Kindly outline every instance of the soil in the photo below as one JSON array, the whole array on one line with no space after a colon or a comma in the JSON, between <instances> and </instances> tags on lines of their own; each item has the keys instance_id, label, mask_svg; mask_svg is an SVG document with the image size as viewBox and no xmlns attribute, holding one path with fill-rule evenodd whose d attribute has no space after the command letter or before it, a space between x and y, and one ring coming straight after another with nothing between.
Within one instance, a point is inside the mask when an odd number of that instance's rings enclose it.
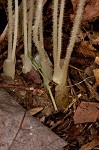
<instances>
[{"instance_id":1,"label":"soil","mask_svg":"<svg viewBox=\"0 0 99 150\"><path fill-rule=\"evenodd\" d=\"M22 72L22 61L20 56L23 52L23 42L20 42L17 47L16 56L16 72L15 79L13 80L4 76L2 66L5 59L7 55L7 39L4 40L0 45L0 87L4 87L13 98L17 101L25 108L28 110L35 108L43 107L41 111L34 114L34 116L40 120L43 124L47 126L57 134L68 142L68 147L64 148L64 150L78 150L84 145L99 137L99 120L94 121L96 122L91 123L85 122L87 123L74 124L74 114L81 101L90 102L99 102L99 86L96 82L96 79L93 72L94 69L98 69L99 67L95 61L96 56L99 56L99 17L91 21L83 21L77 39L72 55L70 63L68 76L69 94L69 104L73 104L66 110L62 110L57 112L54 111L48 92L43 83L42 77L38 75L39 81L33 77L32 73L24 75ZM52 52L53 48L52 39L52 1L48 0L45 5L43 10L44 18L44 42L45 48L50 58L53 62ZM71 30L73 23L72 16L74 12L73 11L72 3L70 1L66 1L64 16L63 31L63 41L62 52L61 57L64 58L66 53L66 48L68 44ZM36 55L37 51L33 43L33 55ZM99 149L99 145L93 148L93 150ZM71 102L76 98L76 103ZM54 87L52 87L53 95L54 93ZM78 96L80 93L82 97L78 98Z\"/></svg>"}]
</instances>

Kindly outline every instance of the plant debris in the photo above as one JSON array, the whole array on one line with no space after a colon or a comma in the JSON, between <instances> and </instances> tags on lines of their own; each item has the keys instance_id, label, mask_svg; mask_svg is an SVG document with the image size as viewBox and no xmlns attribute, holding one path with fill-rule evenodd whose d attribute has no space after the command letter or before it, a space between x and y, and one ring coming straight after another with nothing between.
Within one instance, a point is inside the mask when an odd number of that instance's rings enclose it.
<instances>
[{"instance_id":1,"label":"plant debris","mask_svg":"<svg viewBox=\"0 0 99 150\"><path fill-rule=\"evenodd\" d=\"M88 102L84 102L82 101L81 103L77 108L74 115L74 123L76 124L81 123L96 122L97 120L98 118L99 120L99 104L97 103Z\"/></svg>"}]
</instances>

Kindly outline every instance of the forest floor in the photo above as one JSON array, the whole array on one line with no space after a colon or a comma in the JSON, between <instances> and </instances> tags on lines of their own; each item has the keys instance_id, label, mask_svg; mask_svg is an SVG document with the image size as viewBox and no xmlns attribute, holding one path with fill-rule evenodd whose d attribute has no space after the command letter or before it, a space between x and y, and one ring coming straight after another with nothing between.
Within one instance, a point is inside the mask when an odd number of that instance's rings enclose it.
<instances>
[{"instance_id":1,"label":"forest floor","mask_svg":"<svg viewBox=\"0 0 99 150\"><path fill-rule=\"evenodd\" d=\"M82 25L78 35L77 41L74 48L71 59L70 63L68 76L69 94L69 105L65 110L61 110L57 112L55 112L48 93L43 83L42 76L39 80L38 76L34 76L34 69L29 73L25 75L22 72L22 61L20 57L24 49L23 45L21 41L17 47L16 56L16 72L15 79L13 80L2 75L2 66L5 59L7 55L7 40L3 41L0 45L0 87L5 88L12 97L20 104L29 111L29 113L41 121L45 125L58 135L68 142L68 146L63 150L89 150L93 149L94 150L99 149L99 56L99 19L98 16L95 20L82 22ZM49 0L44 7L44 41L45 49L53 62L52 53L53 48L52 43L52 4ZM68 45L72 23L71 14L73 14L73 10L71 2L67 2L64 14L63 35L62 58L64 58L67 45ZM36 55L36 49L33 44L33 54ZM53 95L54 93L54 87L52 87Z\"/></svg>"}]
</instances>

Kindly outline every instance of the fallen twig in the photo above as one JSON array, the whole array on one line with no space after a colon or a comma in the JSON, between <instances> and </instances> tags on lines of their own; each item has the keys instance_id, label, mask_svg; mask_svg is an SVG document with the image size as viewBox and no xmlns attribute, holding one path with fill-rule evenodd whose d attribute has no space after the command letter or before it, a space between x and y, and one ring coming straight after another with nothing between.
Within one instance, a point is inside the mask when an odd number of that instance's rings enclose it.
<instances>
[{"instance_id":1,"label":"fallen twig","mask_svg":"<svg viewBox=\"0 0 99 150\"><path fill-rule=\"evenodd\" d=\"M33 90L40 91L33 88L35 87L25 87L21 85L9 84L4 83L0 83L0 88L11 88L24 90L29 91L35 91Z\"/></svg>"}]
</instances>

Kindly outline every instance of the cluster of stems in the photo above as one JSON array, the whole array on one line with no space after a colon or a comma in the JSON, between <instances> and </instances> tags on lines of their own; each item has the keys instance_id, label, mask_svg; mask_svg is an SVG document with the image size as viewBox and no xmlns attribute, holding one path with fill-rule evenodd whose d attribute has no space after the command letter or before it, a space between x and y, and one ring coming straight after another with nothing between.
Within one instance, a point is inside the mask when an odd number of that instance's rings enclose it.
<instances>
[{"instance_id":1,"label":"cluster of stems","mask_svg":"<svg viewBox=\"0 0 99 150\"><path fill-rule=\"evenodd\" d=\"M14 39L13 36L13 21L12 17L13 19L12 8L12 0L8 0L8 56L6 60L4 62L3 67L3 71L5 75L10 77L13 78L14 78L15 74L15 64L16 60L15 55L17 40L17 34L18 18L18 0L15 0L15 8L14 23Z\"/></svg>"},{"instance_id":2,"label":"cluster of stems","mask_svg":"<svg viewBox=\"0 0 99 150\"><path fill-rule=\"evenodd\" d=\"M44 48L43 35L43 25L42 14L43 4L43 0L37 0L37 6L36 11L34 24L33 29L33 40L35 44L35 45L37 48L39 55L39 62L40 62L39 64L41 67L42 76L44 81L44 83L46 86L49 92L53 105L56 111L57 109L57 108L56 104L54 100L54 98L51 91L49 84L52 79L52 64Z\"/></svg>"},{"instance_id":3,"label":"cluster of stems","mask_svg":"<svg viewBox=\"0 0 99 150\"><path fill-rule=\"evenodd\" d=\"M23 26L24 40L24 53L25 54L21 55L21 57L23 61L23 66L22 70L24 74L25 74L31 70L32 69L32 65L31 61L28 56L28 53L32 54L31 53L32 38L32 28L33 16L34 18L33 13L34 4L33 0L30 0L29 5L29 10L30 8L29 13L29 20L27 24L27 0L23 0L22 2L23 6Z\"/></svg>"},{"instance_id":4,"label":"cluster of stems","mask_svg":"<svg viewBox=\"0 0 99 150\"><path fill-rule=\"evenodd\" d=\"M62 39L62 32L63 18L64 14L65 0L61 0L61 2L58 0L53 0L53 51L54 69L52 69L52 63L49 58L44 48L43 35L43 9L44 1L42 0L37 0L35 4L36 5L35 12L34 14L34 1L32 0L29 1L29 13L27 18L27 0L22 0L23 12L23 31L24 39L23 37L24 45L24 54L20 57L22 57L23 65L22 71L25 73L29 72L32 68L32 63L27 54L32 55L31 51L32 35L33 37L33 41L38 51L39 55L39 66L41 66L40 70L42 74L44 80L44 84L45 84L50 94L55 110L57 110L57 106L60 107L64 107L67 103L65 98L68 91L66 87L67 83L67 79L68 69L69 64L76 39L76 36L79 30L83 13L84 7L86 0L79 0L77 10L74 21L73 26L71 33L69 44L67 47L66 51L66 55L64 59L62 66L61 63L61 59ZM8 57L4 62L4 67L3 65L4 73L4 74L13 78L14 78L15 72L15 53L17 41L17 36L18 16L18 0L15 0L15 15L14 36L14 40L12 40L13 35L12 14L12 0L8 0L8 52ZM49 84L51 80L57 84L55 90L55 102L51 92Z\"/></svg>"},{"instance_id":5,"label":"cluster of stems","mask_svg":"<svg viewBox=\"0 0 99 150\"><path fill-rule=\"evenodd\" d=\"M67 82L68 68L71 57L71 56L74 46L76 39L77 34L80 28L81 21L84 8L84 7L86 0L79 0L77 10L74 21L69 42L69 44L66 50L66 55L62 66L60 65L61 63L61 54L62 36L62 30L63 16L64 10L65 0L61 0L59 18L58 17L58 0L54 0L53 20L53 47L54 65L54 69L53 80L56 84L57 83L55 95L55 99L58 106L61 107L67 105L68 98L68 90L66 86L67 84Z\"/></svg>"},{"instance_id":6,"label":"cluster of stems","mask_svg":"<svg viewBox=\"0 0 99 150\"><path fill-rule=\"evenodd\" d=\"M44 82L47 83L51 82L50 81L51 78L52 80L52 64L44 48L43 35L43 25L42 14L43 4L43 0L37 0L37 4L36 4L37 6L36 11L34 24L33 29L33 40L35 44L35 46L36 46L39 53L40 59L39 61L41 66L43 70L46 75L44 78Z\"/></svg>"}]
</instances>

